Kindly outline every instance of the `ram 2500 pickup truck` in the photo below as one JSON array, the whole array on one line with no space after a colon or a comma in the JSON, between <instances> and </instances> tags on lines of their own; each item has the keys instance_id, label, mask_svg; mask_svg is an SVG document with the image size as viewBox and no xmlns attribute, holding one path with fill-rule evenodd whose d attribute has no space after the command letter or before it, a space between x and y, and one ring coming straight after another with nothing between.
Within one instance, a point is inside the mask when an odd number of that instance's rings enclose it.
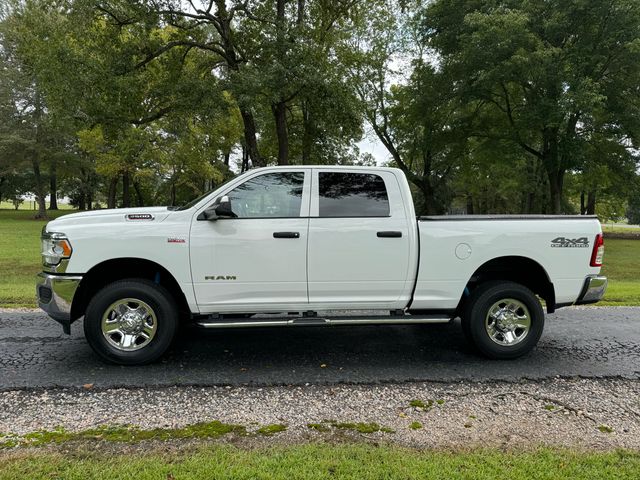
<instances>
[{"instance_id":1,"label":"ram 2500 pickup truck","mask_svg":"<svg viewBox=\"0 0 640 480\"><path fill-rule=\"evenodd\" d=\"M204 328L331 325L404 324L448 322L460 316L464 336L485 356L501 359L516 358L530 351L540 339L545 321L543 307L550 313L563 306L598 302L604 294L608 279L599 275L604 249L600 222L593 216L429 216L416 218L409 185L402 171L393 168L300 166L253 169L180 208L161 207L102 210L66 215L48 223L42 233L43 271L36 276L38 304L69 333L71 323L84 316L84 334L94 351L106 361L122 364L143 364L156 360L168 349L180 322L193 322Z\"/></svg>"}]
</instances>

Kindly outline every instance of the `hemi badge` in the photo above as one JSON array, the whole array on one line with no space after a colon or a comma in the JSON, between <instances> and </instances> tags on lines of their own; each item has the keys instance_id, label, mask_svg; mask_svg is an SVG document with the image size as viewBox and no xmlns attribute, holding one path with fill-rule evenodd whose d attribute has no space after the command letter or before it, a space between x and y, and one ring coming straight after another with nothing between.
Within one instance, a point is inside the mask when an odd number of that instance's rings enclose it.
<instances>
[{"instance_id":1,"label":"hemi badge","mask_svg":"<svg viewBox=\"0 0 640 480\"><path fill-rule=\"evenodd\" d=\"M135 213L133 214L128 214L124 217L128 220L134 220L132 221L139 220L154 220L154 216L152 214L140 213Z\"/></svg>"},{"instance_id":2,"label":"hemi badge","mask_svg":"<svg viewBox=\"0 0 640 480\"><path fill-rule=\"evenodd\" d=\"M168 243L186 243L186 239L184 238L174 237L170 237L166 239Z\"/></svg>"}]
</instances>

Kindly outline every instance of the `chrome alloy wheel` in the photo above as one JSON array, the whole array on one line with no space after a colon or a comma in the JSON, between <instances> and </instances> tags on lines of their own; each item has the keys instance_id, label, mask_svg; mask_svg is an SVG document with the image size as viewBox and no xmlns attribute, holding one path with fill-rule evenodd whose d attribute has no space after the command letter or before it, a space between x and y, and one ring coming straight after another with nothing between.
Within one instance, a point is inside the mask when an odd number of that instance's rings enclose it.
<instances>
[{"instance_id":1,"label":"chrome alloy wheel","mask_svg":"<svg viewBox=\"0 0 640 480\"><path fill-rule=\"evenodd\" d=\"M115 302L108 307L102 317L101 326L103 335L109 344L120 351L135 351L148 345L154 337L157 331L157 320L155 312L147 303L135 298L124 298Z\"/></svg>"},{"instance_id":2,"label":"chrome alloy wheel","mask_svg":"<svg viewBox=\"0 0 640 480\"><path fill-rule=\"evenodd\" d=\"M531 315L526 305L518 300L507 298L495 302L489 309L485 321L485 328L487 333L493 342L503 346L512 346L518 344L526 337L530 330L531 326Z\"/></svg>"}]
</instances>

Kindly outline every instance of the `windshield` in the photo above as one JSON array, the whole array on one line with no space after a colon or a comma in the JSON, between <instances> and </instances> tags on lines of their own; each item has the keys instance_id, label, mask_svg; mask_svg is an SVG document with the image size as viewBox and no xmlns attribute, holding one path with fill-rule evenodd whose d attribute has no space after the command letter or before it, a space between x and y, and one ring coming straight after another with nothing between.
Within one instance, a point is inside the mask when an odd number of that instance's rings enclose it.
<instances>
[{"instance_id":1,"label":"windshield","mask_svg":"<svg viewBox=\"0 0 640 480\"><path fill-rule=\"evenodd\" d=\"M220 188L236 178L238 177L234 177L214 188L206 192L200 196L179 207L175 207L174 209L179 211L186 210L194 206L209 195L214 191Z\"/></svg>"}]
</instances>

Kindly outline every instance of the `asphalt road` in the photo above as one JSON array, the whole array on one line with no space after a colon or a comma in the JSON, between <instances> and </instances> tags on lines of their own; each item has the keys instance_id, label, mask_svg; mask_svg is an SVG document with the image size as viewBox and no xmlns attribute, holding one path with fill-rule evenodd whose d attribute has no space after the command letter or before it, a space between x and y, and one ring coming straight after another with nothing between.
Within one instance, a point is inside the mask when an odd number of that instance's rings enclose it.
<instances>
[{"instance_id":1,"label":"asphalt road","mask_svg":"<svg viewBox=\"0 0 640 480\"><path fill-rule=\"evenodd\" d=\"M458 322L442 325L335 327L288 327L261 329L206 331L194 328L184 328L168 355L160 363L142 367L125 367L105 365L97 359L84 339L80 322L74 323L70 337L63 334L59 325L41 313L0 312L0 390L29 387L69 387L93 384L97 387L127 387L185 385L262 385L365 383L416 381L500 380L543 379L560 376L640 378L640 307L601 308L568 308L548 317L545 331L537 349L525 357L514 361L490 361L476 355L463 339Z\"/></svg>"}]
</instances>

